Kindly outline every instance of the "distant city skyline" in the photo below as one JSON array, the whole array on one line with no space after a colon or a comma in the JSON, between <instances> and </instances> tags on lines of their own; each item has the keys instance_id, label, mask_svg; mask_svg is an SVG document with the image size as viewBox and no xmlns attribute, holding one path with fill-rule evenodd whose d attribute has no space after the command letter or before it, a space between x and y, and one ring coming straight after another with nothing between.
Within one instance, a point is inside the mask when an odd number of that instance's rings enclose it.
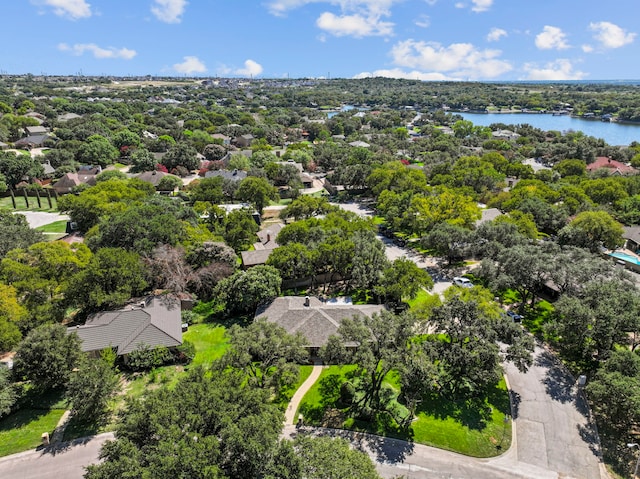
<instances>
[{"instance_id":1,"label":"distant city skyline","mask_svg":"<svg viewBox=\"0 0 640 479\"><path fill-rule=\"evenodd\" d=\"M593 0L460 0L128 0L12 0L2 4L4 23L0 36L4 51L0 57L0 72L9 74L66 75L253 77L258 78L354 78L376 76L430 80L514 81L519 80L639 80L640 70L636 61L640 53L636 15L640 10L638 0L597 1Z\"/></svg>"}]
</instances>

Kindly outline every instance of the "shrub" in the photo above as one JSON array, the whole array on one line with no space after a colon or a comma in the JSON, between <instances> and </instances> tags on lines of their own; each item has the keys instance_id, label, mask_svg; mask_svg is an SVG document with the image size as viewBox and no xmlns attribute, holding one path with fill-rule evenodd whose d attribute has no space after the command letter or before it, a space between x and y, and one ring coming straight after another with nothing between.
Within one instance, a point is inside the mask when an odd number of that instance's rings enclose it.
<instances>
[{"instance_id":1,"label":"shrub","mask_svg":"<svg viewBox=\"0 0 640 479\"><path fill-rule=\"evenodd\" d=\"M145 344L140 344L129 354L127 366L135 371L145 371L164 365L172 360L172 355L169 350L169 349L163 346L152 348Z\"/></svg>"}]
</instances>

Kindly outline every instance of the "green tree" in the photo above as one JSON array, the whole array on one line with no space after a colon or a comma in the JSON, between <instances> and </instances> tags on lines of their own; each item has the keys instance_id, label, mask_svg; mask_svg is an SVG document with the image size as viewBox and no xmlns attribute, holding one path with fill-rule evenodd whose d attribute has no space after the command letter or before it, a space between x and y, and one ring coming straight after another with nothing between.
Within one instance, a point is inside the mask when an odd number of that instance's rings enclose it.
<instances>
[{"instance_id":1,"label":"green tree","mask_svg":"<svg viewBox=\"0 0 640 479\"><path fill-rule=\"evenodd\" d=\"M21 305L14 287L0 283L0 351L10 351L20 340L22 336L19 327L25 319L27 315L27 310Z\"/></svg>"},{"instance_id":2,"label":"green tree","mask_svg":"<svg viewBox=\"0 0 640 479\"><path fill-rule=\"evenodd\" d=\"M330 212L336 210L336 207L330 204L326 198L309 196L310 195L302 195L294 200L280 212L280 218L286 220L293 217L295 221L302 219L306 219L321 215L325 215Z\"/></svg>"},{"instance_id":3,"label":"green tree","mask_svg":"<svg viewBox=\"0 0 640 479\"><path fill-rule=\"evenodd\" d=\"M289 243L286 245L280 246L272 251L267 261L267 265L272 266L278 270L282 278L287 279L303 279L314 275L314 267L316 260L316 254L305 246L299 243Z\"/></svg>"},{"instance_id":4,"label":"green tree","mask_svg":"<svg viewBox=\"0 0 640 479\"><path fill-rule=\"evenodd\" d=\"M223 218L222 225L222 235L226 243L238 253L245 250L249 249L256 240L256 233L259 231L259 227L255 221L251 213L247 208L232 211Z\"/></svg>"},{"instance_id":5,"label":"green tree","mask_svg":"<svg viewBox=\"0 0 640 479\"><path fill-rule=\"evenodd\" d=\"M67 334L67 328L61 325L48 324L40 326L29 333L18 346L14 360L14 375L21 380L30 380L35 386L44 390L65 387L73 370L78 364L82 355L79 338L74 334Z\"/></svg>"},{"instance_id":6,"label":"green tree","mask_svg":"<svg viewBox=\"0 0 640 479\"><path fill-rule=\"evenodd\" d=\"M281 327L262 318L258 319L245 328L235 324L226 332L229 339L230 348L221 359L220 367L230 366L242 370L247 374L250 384L262 388L272 388L277 394L283 387L293 385L297 381L299 372L298 364L304 364L308 358L308 352L305 347L307 340L299 333L292 335L288 333Z\"/></svg>"},{"instance_id":7,"label":"green tree","mask_svg":"<svg viewBox=\"0 0 640 479\"><path fill-rule=\"evenodd\" d=\"M128 178L126 174L119 170L105 170L97 175L95 179L97 183L110 180L127 180Z\"/></svg>"},{"instance_id":8,"label":"green tree","mask_svg":"<svg viewBox=\"0 0 640 479\"><path fill-rule=\"evenodd\" d=\"M404 361L403 353L407 350L408 343L413 334L414 317L407 313L396 315L386 311L379 314L374 314L370 317L360 315L343 319L338 329L337 334L330 337L326 346L321 349L321 356L328 362L338 362L342 364L356 364L357 386L362 392L354 405L358 408L370 408L374 410L383 410L386 406L382 401L381 392L384 379L390 371L400 366ZM356 343L359 348L348 348L347 345Z\"/></svg>"},{"instance_id":9,"label":"green tree","mask_svg":"<svg viewBox=\"0 0 640 479\"><path fill-rule=\"evenodd\" d=\"M8 210L0 209L0 259L4 257L10 249L19 248L25 248L36 242L44 240L42 234L30 228L24 215L18 214L13 214Z\"/></svg>"},{"instance_id":10,"label":"green tree","mask_svg":"<svg viewBox=\"0 0 640 479\"><path fill-rule=\"evenodd\" d=\"M424 247L433 251L437 255L446 257L450 266L454 261L463 259L465 255L465 251L470 247L471 231L463 227L444 222L436 225L433 228L427 235L422 238L421 242Z\"/></svg>"},{"instance_id":11,"label":"green tree","mask_svg":"<svg viewBox=\"0 0 640 479\"><path fill-rule=\"evenodd\" d=\"M70 281L68 297L69 301L87 311L95 311L103 308L108 309L122 306L127 300L142 293L147 286L145 271L139 255L119 248L101 248L94 255L85 269L73 276Z\"/></svg>"},{"instance_id":12,"label":"green tree","mask_svg":"<svg viewBox=\"0 0 640 479\"><path fill-rule=\"evenodd\" d=\"M155 171L158 161L152 153L144 148L139 148L132 153L130 157L131 164L130 173L138 173L146 171Z\"/></svg>"},{"instance_id":13,"label":"green tree","mask_svg":"<svg viewBox=\"0 0 640 479\"><path fill-rule=\"evenodd\" d=\"M164 156L161 161L162 163L170 172L179 167L185 168L188 171L192 171L198 169L200 163L197 157L197 151L192 147L186 143L178 143L171 147Z\"/></svg>"},{"instance_id":14,"label":"green tree","mask_svg":"<svg viewBox=\"0 0 640 479\"><path fill-rule=\"evenodd\" d=\"M421 289L431 289L433 286L433 281L429 274L418 266L412 261L406 258L398 258L388 267L384 270L377 289L381 295L385 297L387 301L397 304L404 299L412 300L416 296Z\"/></svg>"},{"instance_id":15,"label":"green tree","mask_svg":"<svg viewBox=\"0 0 640 479\"><path fill-rule=\"evenodd\" d=\"M125 128L125 129L119 131L114 134L111 139L112 143L118 151L123 151L123 148L133 148L137 147L140 143L140 139L139 135Z\"/></svg>"},{"instance_id":16,"label":"green tree","mask_svg":"<svg viewBox=\"0 0 640 479\"><path fill-rule=\"evenodd\" d=\"M13 385L11 382L11 372L8 368L0 367L0 418L10 413L12 410L17 398L17 394Z\"/></svg>"},{"instance_id":17,"label":"green tree","mask_svg":"<svg viewBox=\"0 0 640 479\"><path fill-rule=\"evenodd\" d=\"M208 178L203 178L190 183L187 189L191 201L195 202L197 201L208 202L215 205L222 203L224 198L223 185L223 181L222 177L212 177Z\"/></svg>"},{"instance_id":18,"label":"green tree","mask_svg":"<svg viewBox=\"0 0 640 479\"><path fill-rule=\"evenodd\" d=\"M66 390L66 399L71 405L72 414L82 421L90 421L94 423L101 423L105 418L109 402L116 394L119 381L119 377L106 361L99 359L84 358L70 377Z\"/></svg>"},{"instance_id":19,"label":"green tree","mask_svg":"<svg viewBox=\"0 0 640 479\"><path fill-rule=\"evenodd\" d=\"M92 165L98 165L104 168L112 163L119 158L119 152L111 143L108 139L100 135L93 135L86 139L85 143L81 146L76 155L77 160L83 164Z\"/></svg>"},{"instance_id":20,"label":"green tree","mask_svg":"<svg viewBox=\"0 0 640 479\"><path fill-rule=\"evenodd\" d=\"M44 171L40 162L29 155L15 154L17 153L0 151L0 172L4 177L7 185L13 189L21 182L25 180L30 182L34 179L43 177Z\"/></svg>"},{"instance_id":21,"label":"green tree","mask_svg":"<svg viewBox=\"0 0 640 479\"><path fill-rule=\"evenodd\" d=\"M272 201L277 201L279 197L278 194L278 190L265 179L256 177L248 177L241 181L241 182L236 193L237 199L250 203L261 215L264 208Z\"/></svg>"},{"instance_id":22,"label":"green tree","mask_svg":"<svg viewBox=\"0 0 640 479\"><path fill-rule=\"evenodd\" d=\"M624 243L622 238L623 230L622 225L613 219L609 213L605 211L585 211L577 215L571 223L561 230L558 235L558 243L583 247L589 249L593 252L597 252L603 246L609 249L615 249Z\"/></svg>"},{"instance_id":23,"label":"green tree","mask_svg":"<svg viewBox=\"0 0 640 479\"><path fill-rule=\"evenodd\" d=\"M156 187L158 191L170 192L182 187L183 183L181 179L173 175L167 175L162 178Z\"/></svg>"},{"instance_id":24,"label":"green tree","mask_svg":"<svg viewBox=\"0 0 640 479\"><path fill-rule=\"evenodd\" d=\"M237 271L231 276L219 282L214 292L221 302L225 304L226 310L229 314L238 313L244 314L253 313L259 304L273 299L280 294L281 282L281 278L277 270L271 266L257 266L245 271Z\"/></svg>"}]
</instances>

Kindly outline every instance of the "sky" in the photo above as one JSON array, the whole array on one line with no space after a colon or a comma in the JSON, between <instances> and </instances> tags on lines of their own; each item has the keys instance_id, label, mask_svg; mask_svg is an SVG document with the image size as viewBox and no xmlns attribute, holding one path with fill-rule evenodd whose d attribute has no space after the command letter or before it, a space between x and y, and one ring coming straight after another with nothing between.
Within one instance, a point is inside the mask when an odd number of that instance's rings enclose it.
<instances>
[{"instance_id":1,"label":"sky","mask_svg":"<svg viewBox=\"0 0 640 479\"><path fill-rule=\"evenodd\" d=\"M185 0L1 0L0 7L4 20L0 35L0 72L12 74L152 76L240 77L255 78L356 78L374 76L428 80L510 81L519 80L640 80L639 0Z\"/></svg>"}]
</instances>

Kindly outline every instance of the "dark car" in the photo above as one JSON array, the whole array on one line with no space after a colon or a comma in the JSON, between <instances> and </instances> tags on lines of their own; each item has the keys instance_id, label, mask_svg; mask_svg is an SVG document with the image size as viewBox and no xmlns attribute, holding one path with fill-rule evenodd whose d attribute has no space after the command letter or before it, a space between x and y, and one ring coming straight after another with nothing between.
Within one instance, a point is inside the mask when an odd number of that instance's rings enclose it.
<instances>
[{"instance_id":1,"label":"dark car","mask_svg":"<svg viewBox=\"0 0 640 479\"><path fill-rule=\"evenodd\" d=\"M506 315L507 314L514 322L521 322L523 318L523 316L513 311L507 311Z\"/></svg>"}]
</instances>

